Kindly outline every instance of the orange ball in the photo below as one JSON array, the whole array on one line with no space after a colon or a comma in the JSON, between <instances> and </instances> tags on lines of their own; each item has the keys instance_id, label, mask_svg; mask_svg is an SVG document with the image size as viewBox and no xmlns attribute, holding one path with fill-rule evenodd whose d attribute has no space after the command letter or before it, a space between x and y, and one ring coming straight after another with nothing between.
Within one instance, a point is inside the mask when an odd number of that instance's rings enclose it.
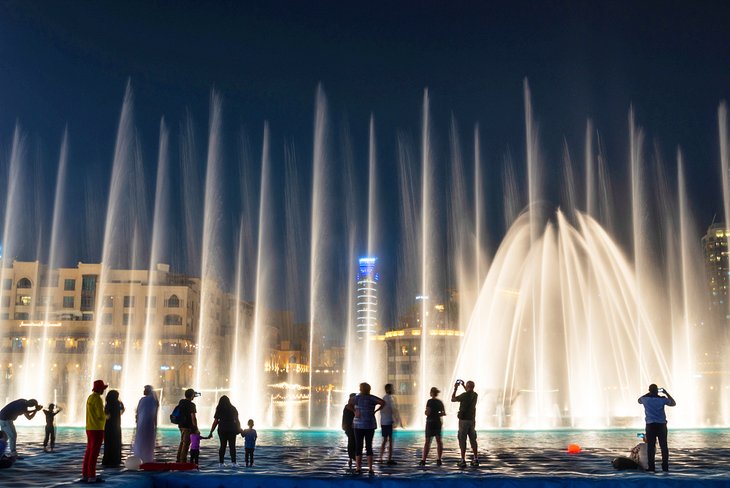
<instances>
[{"instance_id":1,"label":"orange ball","mask_svg":"<svg viewBox=\"0 0 730 488\"><path fill-rule=\"evenodd\" d=\"M581 452L581 448L579 445L575 444L569 444L567 450L568 453L572 454L576 454Z\"/></svg>"}]
</instances>

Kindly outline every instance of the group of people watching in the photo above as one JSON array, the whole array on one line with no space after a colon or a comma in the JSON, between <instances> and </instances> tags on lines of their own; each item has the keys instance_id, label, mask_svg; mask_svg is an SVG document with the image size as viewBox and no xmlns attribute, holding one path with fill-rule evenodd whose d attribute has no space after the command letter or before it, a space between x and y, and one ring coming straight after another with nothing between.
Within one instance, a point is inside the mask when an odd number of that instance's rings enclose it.
<instances>
[{"instance_id":1,"label":"group of people watching","mask_svg":"<svg viewBox=\"0 0 730 488\"><path fill-rule=\"evenodd\" d=\"M201 395L192 389L187 389L182 400L176 406L177 418L171 420L178 424L181 436L177 454L177 463L188 463L188 454L190 454L190 462L197 464L199 459L200 443L201 439L211 439L217 428L220 442L219 455L219 467L225 467L225 454L228 447L232 467L237 467L236 440L239 434L244 438L245 465L251 468L254 464L254 453L257 437L253 419L247 421L248 429L242 429L239 418L238 410L232 404L228 396L221 396L216 407L210 432L206 437L201 436L197 420L197 409L193 399Z\"/></svg>"},{"instance_id":2,"label":"group of people watching","mask_svg":"<svg viewBox=\"0 0 730 488\"><path fill-rule=\"evenodd\" d=\"M362 452L364 447L367 461L368 473L373 475L373 440L377 424L375 413L380 412L382 434L383 440L380 450L380 462L383 463L383 458L386 448L388 453L386 464L390 465L397 464L393 457L393 427L396 423L403 426L393 393L393 384L385 384L385 395L381 398L371 394L371 386L364 382L359 385L360 394L351 393L343 410L342 427L348 439L348 466L351 470L354 462L356 474L362 474ZM461 452L460 467L466 467L466 442L468 438L473 453L472 466L479 466L475 425L476 407L478 395L474 390L474 382L457 380L450 401L459 403L459 424L458 439ZM443 445L442 438L442 417L446 415L444 404L437 397L441 390L432 386L425 410L426 420L426 437L420 466L425 466L432 440L436 438L437 450L437 466L442 464ZM463 386L465 390L461 395L456 395L459 386Z\"/></svg>"},{"instance_id":3,"label":"group of people watching","mask_svg":"<svg viewBox=\"0 0 730 488\"><path fill-rule=\"evenodd\" d=\"M393 394L393 384L385 384L385 394L382 399L371 394L371 385L362 382L359 386L360 394L351 393L348 402L343 409L342 426L348 440L348 466L351 471L354 460L356 474L362 474L362 452L364 447L367 460L368 472L373 475L373 439L377 424L375 413L380 412L383 441L380 451L380 460L382 464L384 451L388 449L387 465L397 464L392 458L393 446L393 424L397 422L403 427ZM637 466L651 472L655 471L656 442L658 439L662 455L662 471L668 471L668 461L667 422L664 406L676 406L675 401L666 390L651 383L648 393L638 398L638 403L643 405L645 410L646 430L642 442L632 450L631 457ZM472 451L471 466L479 466L479 457L475 421L478 395L474 390L475 385L473 381L456 380L451 397L451 402L459 403L458 418L458 442L460 450L459 467L466 467L467 438ZM433 439L436 438L437 452L436 465L442 466L443 445L442 436L442 417L446 415L445 406L438 396L441 390L432 386L424 413L426 417L425 430L425 439L420 466L425 466ZM459 386L464 388L464 392L457 395Z\"/></svg>"},{"instance_id":4,"label":"group of people watching","mask_svg":"<svg viewBox=\"0 0 730 488\"><path fill-rule=\"evenodd\" d=\"M371 386L364 382L359 385L360 394L352 393L343 410L342 427L348 437L348 465L351 470L354 461L356 474L362 474L362 452L364 446L369 474L373 473L373 440L377 424L375 413L380 412L383 441L380 448L380 463L387 449L387 464L397 464L393 458L393 425L403 426L391 384L385 385L385 395L381 398L371 394ZM225 451L229 449L231 465L237 466L236 441L239 434L244 438L245 466L254 466L254 451L257 437L253 419L248 420L248 430L241 427L238 411L227 396L221 396L218 402L209 434L203 438L198 428L197 413L194 397L201 395L192 389L187 389L170 419L178 425L181 435L177 455L177 463L191 462L198 464L201 439L211 439L217 428L220 441L219 466L224 467ZM96 466L103 442L104 446L103 467L118 467L121 463L121 416L126 410L116 390L108 391L105 403L101 396L109 386L101 380L95 380L86 404L86 427L87 443L83 464L81 482L98 483L104 480L96 474ZM662 456L662 471L668 471L667 421L664 406L676 406L675 400L666 390L651 383L647 393L637 400L645 409L646 431L642 442L632 450L631 458L635 463L648 471L655 471L656 443L658 439ZM55 417L62 409L51 403L46 410L34 399L19 399L11 402L0 410L0 464L12 463L17 457L17 434L14 423L20 415L32 420L41 409L47 419L43 444L44 451L53 451L55 447ZM474 390L475 382L456 380L450 402L459 403L458 418L459 467L466 467L467 438L472 451L471 466L479 466L479 459L475 421L478 395ZM136 432L131 451L144 463L154 462L155 445L159 404L152 385L146 385L136 410ZM441 390L432 386L425 410L425 439L420 466L425 466L433 438L437 439L437 465L441 466L443 452L442 429L442 417L446 415L445 406L438 396ZM457 395L459 386L464 388L464 392Z\"/></svg>"}]
</instances>

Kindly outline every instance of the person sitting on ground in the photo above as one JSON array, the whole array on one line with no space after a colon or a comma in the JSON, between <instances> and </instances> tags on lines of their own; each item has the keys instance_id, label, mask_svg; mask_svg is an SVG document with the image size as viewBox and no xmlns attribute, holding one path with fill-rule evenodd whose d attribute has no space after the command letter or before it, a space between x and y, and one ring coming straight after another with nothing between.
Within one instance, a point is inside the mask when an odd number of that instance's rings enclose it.
<instances>
[{"instance_id":1,"label":"person sitting on ground","mask_svg":"<svg viewBox=\"0 0 730 488\"><path fill-rule=\"evenodd\" d=\"M33 419L37 412L44 408L34 399L18 399L9 403L0 410L0 429L8 435L9 455L12 457L17 457L17 451L16 447L17 437L17 433L13 422L20 416L23 415L29 420Z\"/></svg>"},{"instance_id":2,"label":"person sitting on ground","mask_svg":"<svg viewBox=\"0 0 730 488\"><path fill-rule=\"evenodd\" d=\"M43 410L46 419L45 434L43 444L44 452L53 452L55 445L56 432L55 421L55 416L63 410L60 407L56 409L56 405L52 403L48 405L48 409ZM49 443L50 439L50 448L48 447Z\"/></svg>"},{"instance_id":3,"label":"person sitting on ground","mask_svg":"<svg viewBox=\"0 0 730 488\"><path fill-rule=\"evenodd\" d=\"M632 449L629 456L641 469L646 470L648 469L648 445L646 442L646 436L642 432L641 437L642 441L633 448Z\"/></svg>"}]
</instances>

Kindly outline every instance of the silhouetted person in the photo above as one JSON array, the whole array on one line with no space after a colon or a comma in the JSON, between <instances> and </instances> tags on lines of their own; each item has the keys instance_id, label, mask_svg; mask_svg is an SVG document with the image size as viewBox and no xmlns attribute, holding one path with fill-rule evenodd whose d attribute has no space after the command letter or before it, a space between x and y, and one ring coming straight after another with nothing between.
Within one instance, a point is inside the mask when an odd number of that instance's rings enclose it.
<instances>
[{"instance_id":1,"label":"silhouetted person","mask_svg":"<svg viewBox=\"0 0 730 488\"><path fill-rule=\"evenodd\" d=\"M44 451L48 452L52 452L55 447L56 430L55 423L55 416L61 412L62 408L56 409L56 404L50 403L47 410L45 408L43 411L46 420L45 433L43 444ZM50 450L48 446L50 440Z\"/></svg>"},{"instance_id":2,"label":"silhouetted person","mask_svg":"<svg viewBox=\"0 0 730 488\"><path fill-rule=\"evenodd\" d=\"M369 474L373 474L372 464L373 460L373 455L372 444L374 433L377 427L377 423L374 415L385 403L382 399L370 394L371 386L367 383L360 383L360 392L355 399L355 417L353 423L356 440L356 473L361 474L362 454L363 445L365 445L369 472Z\"/></svg>"},{"instance_id":3,"label":"silhouetted person","mask_svg":"<svg viewBox=\"0 0 730 488\"><path fill-rule=\"evenodd\" d=\"M348 441L347 447L348 457L348 468L352 470L352 464L355 459L355 437L353 424L355 413L354 406L354 402L356 395L355 393L351 393L347 403L343 409L342 420L342 429L346 434Z\"/></svg>"},{"instance_id":4,"label":"silhouetted person","mask_svg":"<svg viewBox=\"0 0 730 488\"><path fill-rule=\"evenodd\" d=\"M644 405L646 426L646 435L648 462L648 467L647 471L655 471L656 440L658 439L662 455L662 471L669 471L668 463L669 459L667 438L668 434L667 427L667 420L664 408L666 405L672 407L676 405L675 401L667 391L663 388L659 389L655 383L649 386L649 392L638 399L638 403ZM667 396L659 396L659 392L663 393Z\"/></svg>"},{"instance_id":5,"label":"silhouetted person","mask_svg":"<svg viewBox=\"0 0 730 488\"><path fill-rule=\"evenodd\" d=\"M119 392L116 390L110 390L107 394L104 409L106 420L104 430L104 453L102 459L102 466L109 467L117 467L121 465L122 436L121 431L121 416L125 410L124 404L119 399Z\"/></svg>"},{"instance_id":6,"label":"silhouetted person","mask_svg":"<svg viewBox=\"0 0 730 488\"><path fill-rule=\"evenodd\" d=\"M12 457L17 457L17 451L16 447L17 437L17 433L13 422L21 415L25 416L30 421L42 407L35 399L19 399L11 402L0 410L0 429L7 434L8 438L9 455Z\"/></svg>"},{"instance_id":7,"label":"silhouetted person","mask_svg":"<svg viewBox=\"0 0 730 488\"><path fill-rule=\"evenodd\" d=\"M425 412L426 417L425 436L425 442L423 450L422 459L418 465L425 466L431 443L431 439L435 436L437 445L437 465L441 466L442 462L443 445L442 438L442 418L445 414L445 407L442 401L437 398L440 391L435 387L431 387L430 392L431 397L427 402Z\"/></svg>"},{"instance_id":8,"label":"silhouetted person","mask_svg":"<svg viewBox=\"0 0 730 488\"><path fill-rule=\"evenodd\" d=\"M461 380L457 380L452 393L451 401L460 403L458 414L459 424L458 439L461 455L460 467L466 467L465 455L466 451L466 441L468 436L473 453L472 466L478 466L479 464L475 425L476 407L478 395L474 390L475 385L473 381L468 381L465 383ZM458 396L456 394L459 385L463 385L466 391Z\"/></svg>"},{"instance_id":9,"label":"silhouetted person","mask_svg":"<svg viewBox=\"0 0 730 488\"><path fill-rule=\"evenodd\" d=\"M211 438L214 431L218 428L218 434L220 442L219 455L219 466L223 468L226 446L229 447L231 462L234 467L237 466L236 457L236 441L237 437L241 432L241 428L237 409L231 403L229 397L223 394L220 398L214 414L214 420L208 438Z\"/></svg>"},{"instance_id":10,"label":"silhouetted person","mask_svg":"<svg viewBox=\"0 0 730 488\"><path fill-rule=\"evenodd\" d=\"M190 445L190 435L193 427L197 428L196 407L192 400L196 396L196 392L191 387L185 391L185 398L181 400L178 404L180 415L180 419L178 425L180 431L181 437L177 455L177 462L182 463L187 462L187 458Z\"/></svg>"},{"instance_id":11,"label":"silhouetted person","mask_svg":"<svg viewBox=\"0 0 730 488\"><path fill-rule=\"evenodd\" d=\"M379 460L382 464L384 451L387 445L388 451L387 465L391 465L398 464L392 459L393 449L393 434L394 424L398 423L402 429L403 427L395 398L393 396L393 384L385 384L385 394L383 398L384 404L380 411L381 428L383 440L380 451L380 456Z\"/></svg>"},{"instance_id":12,"label":"silhouetted person","mask_svg":"<svg viewBox=\"0 0 730 488\"><path fill-rule=\"evenodd\" d=\"M248 429L243 430L241 434L244 439L245 458L245 462L247 467L254 467L254 455L257 438L257 433L254 428L254 423L253 419L249 419L247 423Z\"/></svg>"}]
</instances>

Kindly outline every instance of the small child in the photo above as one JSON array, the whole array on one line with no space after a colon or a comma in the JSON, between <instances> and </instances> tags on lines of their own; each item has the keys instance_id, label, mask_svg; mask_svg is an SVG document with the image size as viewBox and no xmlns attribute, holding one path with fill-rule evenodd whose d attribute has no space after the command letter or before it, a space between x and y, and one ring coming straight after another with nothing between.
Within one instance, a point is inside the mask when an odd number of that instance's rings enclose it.
<instances>
[{"instance_id":1,"label":"small child","mask_svg":"<svg viewBox=\"0 0 730 488\"><path fill-rule=\"evenodd\" d=\"M254 465L254 452L257 436L256 430L253 429L254 423L253 419L249 419L247 423L249 428L242 431L241 434L245 441L244 443L245 453L245 462L247 467Z\"/></svg>"},{"instance_id":2,"label":"small child","mask_svg":"<svg viewBox=\"0 0 730 488\"><path fill-rule=\"evenodd\" d=\"M48 408L43 410L46 419L45 434L43 444L44 452L49 452L53 452L55 445L56 430L54 422L55 422L55 416L63 409L59 407L57 410L55 404L51 403ZM48 447L49 441L50 439L50 451Z\"/></svg>"},{"instance_id":3,"label":"small child","mask_svg":"<svg viewBox=\"0 0 730 488\"><path fill-rule=\"evenodd\" d=\"M195 464L199 464L200 442L202 437L199 430L197 426L193 426L191 431L190 438L190 462Z\"/></svg>"}]
</instances>

